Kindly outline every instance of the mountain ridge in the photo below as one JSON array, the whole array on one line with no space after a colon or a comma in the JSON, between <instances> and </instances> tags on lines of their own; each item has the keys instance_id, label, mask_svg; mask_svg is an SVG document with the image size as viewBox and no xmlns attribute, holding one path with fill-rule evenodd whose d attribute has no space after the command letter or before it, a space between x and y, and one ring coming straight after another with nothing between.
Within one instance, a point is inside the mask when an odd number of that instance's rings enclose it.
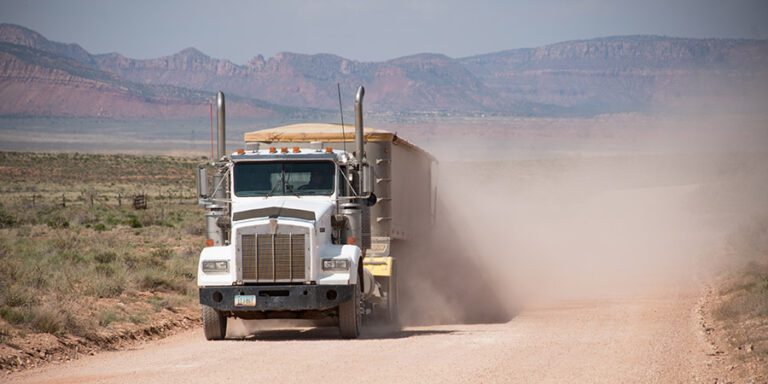
<instances>
[{"instance_id":1,"label":"mountain ridge","mask_svg":"<svg viewBox=\"0 0 768 384\"><path fill-rule=\"evenodd\" d=\"M522 115L579 112L586 114L621 112L641 112L690 100L707 93L720 97L759 92L768 86L768 40L730 39L694 39L657 36L614 36L557 43L540 47L513 49L455 59L439 53L420 53L378 62L357 61L332 54L308 54L281 52L269 58L257 54L245 64L239 65L225 59L214 58L191 46L173 54L153 59L132 59L119 53L91 54L78 45L53 42L35 31L11 24L0 24L0 54L4 61L12 57L10 45L24 46L56 56L72 68L72 60L79 62L80 73L96 76L111 84L129 84L128 89L165 86L208 94L219 89L242 98L261 101L275 110L308 108L331 110L337 109L336 83L340 84L345 94L351 94L359 83L368 87L368 111L383 113L409 113L421 111L464 114L491 113ZM59 65L49 58L47 65L33 60L26 63L32 66ZM194 98L185 101L184 92L178 91L180 103L198 103ZM0 86L10 81L9 73L2 71ZM1 97L10 97L10 88L5 87ZM16 57L15 66L22 65L25 59ZM38 84L33 81L26 85L32 89ZM163 99L148 97L147 103ZM0 108L0 114L14 113Z\"/></svg>"}]
</instances>

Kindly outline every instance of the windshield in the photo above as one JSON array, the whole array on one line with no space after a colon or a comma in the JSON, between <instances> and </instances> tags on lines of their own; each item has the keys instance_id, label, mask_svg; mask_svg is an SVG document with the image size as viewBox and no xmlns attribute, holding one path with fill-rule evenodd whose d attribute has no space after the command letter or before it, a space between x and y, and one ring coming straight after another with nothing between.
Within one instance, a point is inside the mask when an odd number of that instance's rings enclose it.
<instances>
[{"instance_id":1,"label":"windshield","mask_svg":"<svg viewBox=\"0 0 768 384\"><path fill-rule=\"evenodd\" d=\"M334 163L329 161L292 161L288 162L240 162L235 164L234 171L234 194L239 197L265 196L304 195L332 195L334 190L334 176L336 172Z\"/></svg>"}]
</instances>

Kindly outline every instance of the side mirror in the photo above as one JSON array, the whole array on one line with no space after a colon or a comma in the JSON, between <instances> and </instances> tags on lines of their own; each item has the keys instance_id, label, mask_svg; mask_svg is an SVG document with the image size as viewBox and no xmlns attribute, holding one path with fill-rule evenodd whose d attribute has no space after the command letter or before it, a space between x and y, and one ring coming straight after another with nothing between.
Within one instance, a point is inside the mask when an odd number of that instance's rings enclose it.
<instances>
[{"instance_id":1,"label":"side mirror","mask_svg":"<svg viewBox=\"0 0 768 384\"><path fill-rule=\"evenodd\" d=\"M377 201L377 197L374 193L370 193L367 199L366 200L366 205L370 207L375 205Z\"/></svg>"}]
</instances>

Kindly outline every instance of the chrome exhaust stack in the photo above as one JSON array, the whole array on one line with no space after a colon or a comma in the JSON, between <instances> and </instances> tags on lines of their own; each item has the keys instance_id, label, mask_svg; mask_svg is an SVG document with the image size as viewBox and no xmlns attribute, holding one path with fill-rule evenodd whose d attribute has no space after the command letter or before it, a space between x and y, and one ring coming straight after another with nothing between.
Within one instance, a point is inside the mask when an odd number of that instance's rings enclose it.
<instances>
[{"instance_id":1,"label":"chrome exhaust stack","mask_svg":"<svg viewBox=\"0 0 768 384\"><path fill-rule=\"evenodd\" d=\"M355 134L356 150L355 157L356 161L357 177L359 182L358 197L357 201L349 203L343 205L343 214L347 217L351 237L355 239L360 247L364 256L371 243L370 229L363 228L363 223L370 219L370 207L376 203L376 197L373 191L373 173L367 158L365 148L365 134L363 122L363 100L365 93L364 87L360 86L356 92L354 108L355 118Z\"/></svg>"},{"instance_id":2,"label":"chrome exhaust stack","mask_svg":"<svg viewBox=\"0 0 768 384\"><path fill-rule=\"evenodd\" d=\"M355 113L355 127L356 155L359 169L360 185L360 195L369 198L373 191L373 180L367 159L364 146L363 106L363 101L365 90L363 86L360 86L357 91L355 99L354 109Z\"/></svg>"},{"instance_id":3,"label":"chrome exhaust stack","mask_svg":"<svg viewBox=\"0 0 768 384\"><path fill-rule=\"evenodd\" d=\"M226 158L226 136L225 131L226 127L225 112L225 97L223 92L219 91L217 95L217 157L216 161L221 162ZM228 192L227 184L222 181L226 177L224 169L220 168L219 172L213 177L214 189L213 199L226 200Z\"/></svg>"},{"instance_id":4,"label":"chrome exhaust stack","mask_svg":"<svg viewBox=\"0 0 768 384\"><path fill-rule=\"evenodd\" d=\"M222 157L226 156L226 138L225 131L226 127L225 112L225 94L220 90L217 94L217 129L218 133L217 138L217 160L220 161Z\"/></svg>"},{"instance_id":5,"label":"chrome exhaust stack","mask_svg":"<svg viewBox=\"0 0 768 384\"><path fill-rule=\"evenodd\" d=\"M200 204L206 208L205 219L206 246L222 246L228 244L229 231L230 227L229 218L229 207L228 198L229 192L227 176L226 130L225 97L223 92L219 91L216 98L217 104L217 147L216 158L209 163L198 168L198 196ZM207 174L208 167L215 171L211 179L212 183L210 193L208 186Z\"/></svg>"},{"instance_id":6,"label":"chrome exhaust stack","mask_svg":"<svg viewBox=\"0 0 768 384\"><path fill-rule=\"evenodd\" d=\"M356 94L354 106L355 120L355 131L356 151L356 155L359 162L361 164L365 163L364 138L363 115L363 101L365 90L363 86L359 86Z\"/></svg>"}]
</instances>

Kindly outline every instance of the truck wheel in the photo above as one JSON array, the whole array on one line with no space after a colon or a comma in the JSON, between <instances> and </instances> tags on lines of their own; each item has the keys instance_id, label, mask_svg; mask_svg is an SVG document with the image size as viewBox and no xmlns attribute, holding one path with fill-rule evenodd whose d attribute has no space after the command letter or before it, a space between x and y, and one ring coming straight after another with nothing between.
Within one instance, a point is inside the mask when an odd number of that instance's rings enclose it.
<instances>
[{"instance_id":1,"label":"truck wheel","mask_svg":"<svg viewBox=\"0 0 768 384\"><path fill-rule=\"evenodd\" d=\"M204 333L207 340L221 340L225 338L227 325L227 317L220 312L208 306L202 305L202 316L204 328Z\"/></svg>"},{"instance_id":2,"label":"truck wheel","mask_svg":"<svg viewBox=\"0 0 768 384\"><path fill-rule=\"evenodd\" d=\"M353 298L350 300L339 305L339 329L342 338L349 339L353 339L359 337L362 320L362 314L361 310L362 306L362 295L360 291L360 280L353 288Z\"/></svg>"}]
</instances>

